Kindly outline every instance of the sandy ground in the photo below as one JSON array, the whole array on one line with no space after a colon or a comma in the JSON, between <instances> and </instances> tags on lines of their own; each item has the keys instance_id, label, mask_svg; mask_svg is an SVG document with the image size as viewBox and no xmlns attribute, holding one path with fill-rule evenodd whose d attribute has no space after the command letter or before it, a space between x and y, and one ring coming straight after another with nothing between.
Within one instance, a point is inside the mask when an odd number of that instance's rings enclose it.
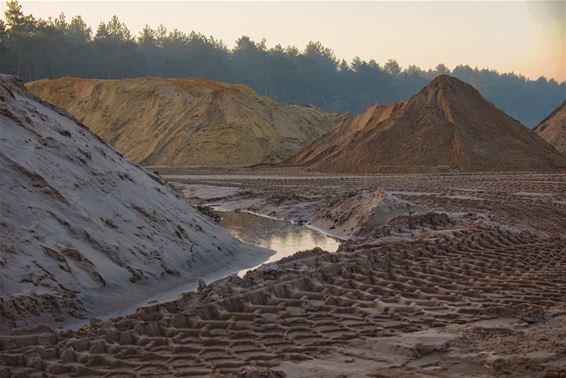
<instances>
[{"instance_id":1,"label":"sandy ground","mask_svg":"<svg viewBox=\"0 0 566 378\"><path fill-rule=\"evenodd\" d=\"M379 193L410 204L413 209L381 224L362 221L336 254L318 250L306 251L248 273L244 277L230 276L170 302L146 305L133 314L105 321L94 321L78 330L58 333L44 327L16 331L0 337L0 377L13 375L30 376L225 376L260 377L561 377L566 375L566 176L525 174L463 175L317 176L269 170L219 172L185 171L167 177L195 204L245 209L296 221L316 222L328 208ZM339 222L327 216L325 227L337 229Z\"/></svg>"},{"instance_id":2,"label":"sandy ground","mask_svg":"<svg viewBox=\"0 0 566 378\"><path fill-rule=\"evenodd\" d=\"M308 222L334 234L350 236L360 230L345 229L338 219L329 214L329 210L338 209L342 215L356 206L342 206L351 198L367 196L373 193L383 192L412 205L408 207L399 206L392 216L403 216L431 212L446 213L467 225L472 218L488 223L539 233L544 236L565 235L566 226L566 176L562 174L522 174L518 173L441 175L406 175L346 176L310 174L294 170L272 169L222 171L158 169L160 173L183 192L184 196L194 205L219 207L224 210L243 209L299 223ZM355 227L366 227L361 220ZM380 208L378 213L383 214L384 209Z\"/></svg>"}]
</instances>

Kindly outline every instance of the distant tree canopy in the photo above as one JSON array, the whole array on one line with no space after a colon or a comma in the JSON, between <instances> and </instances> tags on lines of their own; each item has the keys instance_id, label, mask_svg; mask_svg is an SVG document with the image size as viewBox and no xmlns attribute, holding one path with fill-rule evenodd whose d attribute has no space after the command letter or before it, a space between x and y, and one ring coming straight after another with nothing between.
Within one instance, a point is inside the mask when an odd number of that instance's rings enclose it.
<instances>
[{"instance_id":1,"label":"distant tree canopy","mask_svg":"<svg viewBox=\"0 0 566 378\"><path fill-rule=\"evenodd\" d=\"M265 39L257 43L246 36L239 37L233 49L229 49L223 42L196 32L185 33L177 29L169 31L163 25L154 30L147 25L136 37L115 15L110 21L101 23L95 32L78 15L69 20L62 14L56 19L37 19L30 15L24 15L18 1L7 1L4 21L0 20L0 72L18 75L25 81L66 76L113 79L146 75L173 77L191 76L247 84L259 93L280 101L302 104L310 103L328 110L358 112L375 102L388 103L408 98L438 74L450 74L473 85L488 99L504 111L532 128L566 98L566 82L560 83L542 77L534 81L513 73L500 74L496 71L459 65L451 71L442 63L433 70L423 70L413 65L403 68L392 58L382 65L373 60L366 61L356 57L350 62L336 58L334 52L319 42L309 42L303 51L293 46L267 48Z\"/></svg>"}]
</instances>

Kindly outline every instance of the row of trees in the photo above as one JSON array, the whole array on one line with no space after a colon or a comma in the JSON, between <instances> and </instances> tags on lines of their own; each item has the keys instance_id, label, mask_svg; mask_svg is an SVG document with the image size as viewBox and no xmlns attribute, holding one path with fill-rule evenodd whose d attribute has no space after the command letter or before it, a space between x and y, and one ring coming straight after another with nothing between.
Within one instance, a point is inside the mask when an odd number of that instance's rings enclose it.
<instances>
[{"instance_id":1,"label":"row of trees","mask_svg":"<svg viewBox=\"0 0 566 378\"><path fill-rule=\"evenodd\" d=\"M496 71L460 65L451 70L441 64L433 70L423 70L415 66L403 68L393 59L381 65L373 60L367 61L356 58L349 62L336 58L332 50L317 42L309 42L303 51L293 46L267 48L265 40L258 42L244 36L238 39L234 48L230 50L223 42L196 32L185 33L177 29L169 31L163 26L153 29L147 26L136 36L115 16L109 22L102 22L94 32L79 15L68 20L63 14L55 19L37 19L30 15L25 15L17 1L8 1L4 21L0 20L0 71L17 75L27 81L65 76L100 78L120 78L146 75L176 77L191 76L248 84L259 93L281 101L296 103L310 103L330 110L358 112L375 102L387 103L407 98L439 74L448 73L474 85L482 94L499 107L529 126L533 126L563 101L566 96L566 84L542 77L537 80L529 80L523 76L514 74L500 74Z\"/></svg>"}]
</instances>

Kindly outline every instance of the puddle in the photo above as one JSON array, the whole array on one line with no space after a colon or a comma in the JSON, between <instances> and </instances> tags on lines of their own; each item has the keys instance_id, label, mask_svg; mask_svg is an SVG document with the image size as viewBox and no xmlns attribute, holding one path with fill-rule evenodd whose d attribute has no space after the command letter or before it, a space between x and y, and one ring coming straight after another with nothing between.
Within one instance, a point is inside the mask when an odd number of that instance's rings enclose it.
<instances>
[{"instance_id":1,"label":"puddle","mask_svg":"<svg viewBox=\"0 0 566 378\"><path fill-rule=\"evenodd\" d=\"M237 238L247 243L274 250L276 254L272 255L265 263L273 262L292 255L298 251L306 250L318 247L329 252L335 252L341 243L336 239L312 228L301 226L280 220L260 216L244 212L226 212L222 214L220 226ZM248 269L239 272L239 275L243 275Z\"/></svg>"}]
</instances>

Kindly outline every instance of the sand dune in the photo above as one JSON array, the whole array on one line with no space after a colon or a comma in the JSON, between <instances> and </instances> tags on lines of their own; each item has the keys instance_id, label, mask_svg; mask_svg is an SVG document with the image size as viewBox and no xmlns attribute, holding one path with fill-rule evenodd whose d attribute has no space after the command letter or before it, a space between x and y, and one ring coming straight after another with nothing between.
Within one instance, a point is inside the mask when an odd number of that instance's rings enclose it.
<instances>
[{"instance_id":1,"label":"sand dune","mask_svg":"<svg viewBox=\"0 0 566 378\"><path fill-rule=\"evenodd\" d=\"M273 163L289 158L307 144L324 134L333 125L335 114L309 106L301 106L279 103L258 95L248 86L191 78L175 79L143 78L116 80L101 80L66 78L54 80L42 80L26 84L31 91L48 101L69 111L93 131L134 162L147 165L190 166L246 166L263 163Z\"/></svg>"},{"instance_id":2,"label":"sand dune","mask_svg":"<svg viewBox=\"0 0 566 378\"><path fill-rule=\"evenodd\" d=\"M558 171L566 168L566 158L560 154L534 133L484 99L473 87L449 76L441 75L406 102L383 106L376 104L355 117L343 117L330 132L305 148L286 163L290 165L303 166L313 170L327 172L356 172L360 173L381 172L510 171Z\"/></svg>"},{"instance_id":3,"label":"sand dune","mask_svg":"<svg viewBox=\"0 0 566 378\"><path fill-rule=\"evenodd\" d=\"M244 266L251 267L267 258L271 252L243 244L206 219L158 177L131 163L64 111L37 98L27 91L21 81L12 76L0 75L0 158L1 162L0 199L1 218L0 231L0 332L16 327L44 322L51 324L58 321L96 316L133 304L151 295L220 269L235 270Z\"/></svg>"},{"instance_id":4,"label":"sand dune","mask_svg":"<svg viewBox=\"0 0 566 378\"><path fill-rule=\"evenodd\" d=\"M565 101L533 130L544 139L555 147L559 151L566 154L566 101Z\"/></svg>"}]
</instances>

